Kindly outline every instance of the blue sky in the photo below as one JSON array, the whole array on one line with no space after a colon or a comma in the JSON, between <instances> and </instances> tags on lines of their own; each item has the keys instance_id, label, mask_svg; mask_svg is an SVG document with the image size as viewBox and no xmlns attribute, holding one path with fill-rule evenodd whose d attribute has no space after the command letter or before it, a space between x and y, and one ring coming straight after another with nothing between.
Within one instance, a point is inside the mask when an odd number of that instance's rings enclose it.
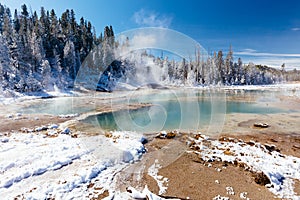
<instances>
[{"instance_id":1,"label":"blue sky","mask_svg":"<svg viewBox=\"0 0 300 200\"><path fill-rule=\"evenodd\" d=\"M231 44L234 51L235 58L241 57L245 63L252 61L258 64L265 64L278 67L284 62L289 69L297 68L300 69L300 1L296 0L268 0L216 0L212 1L204 0L108 0L66 0L62 1L54 0L0 0L0 3L10 7L12 10L16 8L20 9L21 5L25 3L33 10L39 11L42 5L49 10L54 8L59 16L65 9L74 9L78 21L81 16L92 22L99 34L102 31L105 25L112 25L116 33L139 27L155 26L166 27L183 33L191 37L197 41L205 48L210 51L215 51L222 50L226 52Z\"/></svg>"}]
</instances>

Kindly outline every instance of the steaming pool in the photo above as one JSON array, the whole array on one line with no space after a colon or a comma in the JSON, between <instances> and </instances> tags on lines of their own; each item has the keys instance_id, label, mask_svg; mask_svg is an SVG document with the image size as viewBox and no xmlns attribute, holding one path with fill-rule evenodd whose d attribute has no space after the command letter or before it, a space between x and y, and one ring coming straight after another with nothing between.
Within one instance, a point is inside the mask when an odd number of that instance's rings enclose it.
<instances>
[{"instance_id":1,"label":"steaming pool","mask_svg":"<svg viewBox=\"0 0 300 200\"><path fill-rule=\"evenodd\" d=\"M264 115L269 114L294 112L294 110L278 107L281 95L295 95L295 91L290 90L272 89L262 90L240 89L236 90L196 89L170 89L166 90L146 90L106 93L94 93L87 96L62 97L40 100L21 109L22 113L42 113L56 115L78 114L89 113L86 118L79 122L95 126L97 128L107 131L121 130L143 132L156 132L162 130L172 130L176 129L183 130L198 130L209 126L218 127L222 126L227 115L233 113L247 113ZM140 108L132 109L127 108L126 105L147 105ZM102 112L94 112L100 109ZM118 109L122 104L123 108Z\"/></svg>"}]
</instances>

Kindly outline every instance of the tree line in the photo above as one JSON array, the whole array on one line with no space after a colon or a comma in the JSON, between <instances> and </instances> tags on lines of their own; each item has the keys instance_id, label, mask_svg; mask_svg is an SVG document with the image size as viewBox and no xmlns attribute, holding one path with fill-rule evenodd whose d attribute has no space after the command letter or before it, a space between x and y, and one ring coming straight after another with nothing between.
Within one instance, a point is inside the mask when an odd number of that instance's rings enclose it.
<instances>
[{"instance_id":1,"label":"tree line","mask_svg":"<svg viewBox=\"0 0 300 200\"><path fill-rule=\"evenodd\" d=\"M244 64L241 58L234 60L234 55L231 45L226 55L222 50L212 53L214 54L203 59L199 49L195 49L195 55L189 59L185 58L180 61L169 60L167 57L156 57L146 52L141 53L146 57L152 56L154 64L161 67L155 71L159 70L159 82L163 82L173 84L200 85L251 85L274 84L295 81L300 81L300 71L295 69L291 71L286 71L284 63L280 69L273 68L263 65L257 65L251 62L246 64Z\"/></svg>"},{"instance_id":2,"label":"tree line","mask_svg":"<svg viewBox=\"0 0 300 200\"><path fill-rule=\"evenodd\" d=\"M92 49L104 41L109 40L115 36L111 25L104 28L104 34L96 35L95 29L90 22L81 17L77 23L74 10L67 9L59 18L53 9L49 11L42 7L38 16L37 12L30 13L26 5L22 5L20 12L16 9L13 13L8 7L0 4L0 56L1 60L0 67L0 79L2 92L8 92L10 89L19 92L33 92L45 90L52 90L54 86L62 89L71 88L75 77L83 61ZM112 45L111 42L107 45Z\"/></svg>"},{"instance_id":3,"label":"tree line","mask_svg":"<svg viewBox=\"0 0 300 200\"><path fill-rule=\"evenodd\" d=\"M110 63L117 59L118 52L130 44L130 37L122 44L115 40L114 32L112 26L105 26L103 33L97 36L95 29L90 22L81 17L78 21L76 19L74 10L67 9L59 18L53 9L49 11L41 7L39 15L36 11L30 12L25 4L21 6L21 11L16 10L12 11L0 3L0 92L5 94L14 91L22 93L39 92L47 90L62 89L69 89L73 88L74 81L81 65L87 60L88 69L93 72L103 71L107 68L101 80L105 82L114 81L124 76L123 81L130 76L132 80L138 71L136 68L141 64L134 61L129 61L125 59L121 60L126 65L118 63L119 69L115 67L109 67ZM199 50L195 49L194 59L184 59L180 61L168 60L168 58L159 57L143 52L141 56L148 59L151 58L157 69L151 77L158 77L159 82L167 84L206 85L245 85L272 84L287 81L300 81L300 74L299 70L285 71L284 64L281 70L265 66L257 65L250 63L244 65L240 57L235 62L231 46L226 56L221 50L203 60ZM150 73L155 70L145 66L146 70L142 73ZM118 74L117 78L111 77L115 74ZM134 57L137 60L141 58ZM120 73L111 71L120 71Z\"/></svg>"}]
</instances>

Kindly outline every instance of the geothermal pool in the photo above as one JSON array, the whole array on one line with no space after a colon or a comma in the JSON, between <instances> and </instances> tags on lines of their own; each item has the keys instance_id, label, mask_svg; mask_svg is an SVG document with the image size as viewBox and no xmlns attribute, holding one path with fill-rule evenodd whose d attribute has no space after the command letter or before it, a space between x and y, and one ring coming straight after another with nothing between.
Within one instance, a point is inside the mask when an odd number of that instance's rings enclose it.
<instances>
[{"instance_id":1,"label":"geothermal pool","mask_svg":"<svg viewBox=\"0 0 300 200\"><path fill-rule=\"evenodd\" d=\"M90 115L80 122L90 124L100 129L107 131L121 130L143 132L156 132L162 130L172 130L176 129L183 130L198 130L211 125L215 127L222 126L227 114L234 113L269 114L294 112L292 110L279 108L278 103L281 95L292 95L294 91L275 89L260 90L242 89L235 90L199 89L169 89L165 90L144 90L108 93L94 93L87 96L61 97L57 98L40 100L21 109L22 113L43 113L56 115L77 114L81 114L98 110L105 107L108 111ZM134 105L147 104L148 106L137 109L123 109L111 112L109 110L117 107L121 105Z\"/></svg>"}]
</instances>

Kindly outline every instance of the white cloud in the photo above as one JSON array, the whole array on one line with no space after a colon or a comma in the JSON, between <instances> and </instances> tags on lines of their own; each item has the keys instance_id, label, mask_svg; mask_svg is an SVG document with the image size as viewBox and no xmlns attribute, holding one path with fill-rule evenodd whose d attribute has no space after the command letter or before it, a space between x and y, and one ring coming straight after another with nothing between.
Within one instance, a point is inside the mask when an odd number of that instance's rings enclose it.
<instances>
[{"instance_id":1,"label":"white cloud","mask_svg":"<svg viewBox=\"0 0 300 200\"><path fill-rule=\"evenodd\" d=\"M256 50L249 48L242 50L245 52L250 52L248 53L255 52L256 52Z\"/></svg>"},{"instance_id":2,"label":"white cloud","mask_svg":"<svg viewBox=\"0 0 300 200\"><path fill-rule=\"evenodd\" d=\"M233 53L236 55L239 55L243 57L243 59L244 63L251 62L255 62L253 63L265 65L277 68L279 68L284 62L286 66L286 69L293 69L295 68L300 69L300 54L283 54L275 53L257 52L256 50L250 49L245 49L242 51Z\"/></svg>"},{"instance_id":3,"label":"white cloud","mask_svg":"<svg viewBox=\"0 0 300 200\"><path fill-rule=\"evenodd\" d=\"M300 27L296 27L294 28L290 29L293 31L300 31Z\"/></svg>"},{"instance_id":4,"label":"white cloud","mask_svg":"<svg viewBox=\"0 0 300 200\"><path fill-rule=\"evenodd\" d=\"M300 57L300 54L279 54L273 53L257 52L256 50L250 49L244 49L244 50L239 52L235 52L236 55L240 55L253 56L262 57L260 56L275 57Z\"/></svg>"},{"instance_id":5,"label":"white cloud","mask_svg":"<svg viewBox=\"0 0 300 200\"><path fill-rule=\"evenodd\" d=\"M160 27L167 28L171 25L172 21L172 17L166 15L162 15L157 13L153 11L149 11L142 9L134 13L133 18L134 22L140 26Z\"/></svg>"}]
</instances>

